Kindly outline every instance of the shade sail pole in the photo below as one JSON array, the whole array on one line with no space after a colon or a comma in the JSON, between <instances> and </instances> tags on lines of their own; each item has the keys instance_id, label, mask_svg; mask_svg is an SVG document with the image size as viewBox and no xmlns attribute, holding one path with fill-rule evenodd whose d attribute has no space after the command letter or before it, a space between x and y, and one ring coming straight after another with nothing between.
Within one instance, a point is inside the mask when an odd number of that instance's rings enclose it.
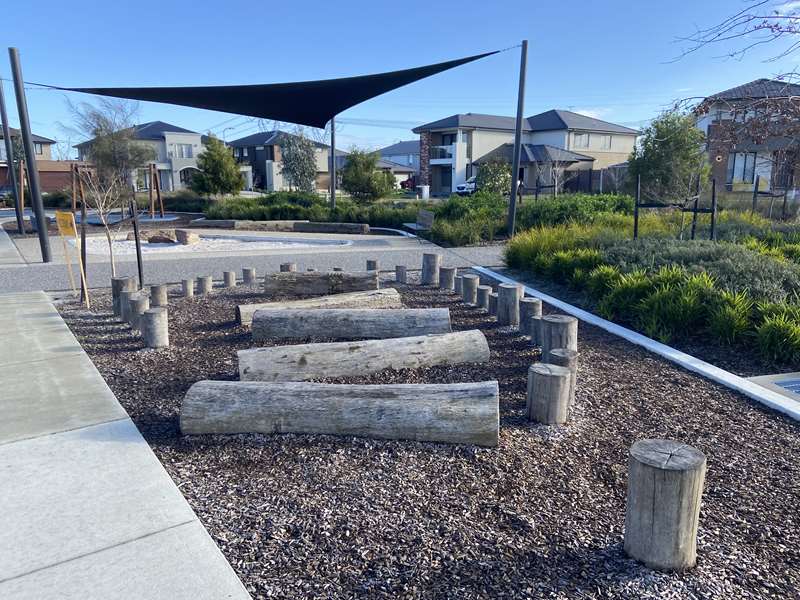
<instances>
[{"instance_id":1,"label":"shade sail pole","mask_svg":"<svg viewBox=\"0 0 800 600\"><path fill-rule=\"evenodd\" d=\"M337 186L336 175L336 156L335 133L335 117L332 117L330 121L331 140L330 147L330 166L330 206L332 210L336 208L336 190Z\"/></svg>"},{"instance_id":2,"label":"shade sail pole","mask_svg":"<svg viewBox=\"0 0 800 600\"><path fill-rule=\"evenodd\" d=\"M11 138L10 129L6 108L2 81L0 81L0 119L2 122L2 130L6 153L7 178L10 183L15 202L15 212L18 230L20 233L24 232L24 218L19 188L17 184L16 174L14 166L14 160L13 143Z\"/></svg>"},{"instance_id":3,"label":"shade sail pole","mask_svg":"<svg viewBox=\"0 0 800 600\"><path fill-rule=\"evenodd\" d=\"M509 238L514 235L515 227L517 194L519 187L518 175L520 167L521 155L522 124L523 118L527 55L527 49L528 41L523 39L521 47L520 70L519 80L518 101L515 130L515 135L513 153L511 194L509 200L509 208L507 222L507 230Z\"/></svg>"}]
</instances>

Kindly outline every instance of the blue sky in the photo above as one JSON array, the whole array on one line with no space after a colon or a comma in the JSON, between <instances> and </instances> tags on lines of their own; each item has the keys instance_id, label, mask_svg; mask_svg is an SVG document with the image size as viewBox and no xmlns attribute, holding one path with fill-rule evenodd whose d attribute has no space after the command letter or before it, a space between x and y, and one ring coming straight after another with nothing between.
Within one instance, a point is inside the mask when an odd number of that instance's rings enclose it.
<instances>
[{"instance_id":1,"label":"blue sky","mask_svg":"<svg viewBox=\"0 0 800 600\"><path fill-rule=\"evenodd\" d=\"M721 60L724 48L709 48L672 63L683 47L676 38L719 20L744 4L735 0L633 2L617 0L560 2L526 1L477 2L436 0L396 2L346 2L164 1L113 2L89 0L76 5L61 1L15 2L4 8L5 42L20 48L25 78L30 81L69 86L203 85L277 82L338 77L405 68L512 46L524 38L529 39L528 81L525 105L526 116L552 108L570 109L629 126L640 126L678 98L704 95L798 66L797 58L766 64L767 49L755 51L742 60ZM377 147L411 137L410 127L458 112L515 114L519 52L517 48L407 86L347 110L341 117L338 145ZM227 114L141 102L138 121L163 120L198 131L211 131L230 140L259 130L257 122ZM64 93L31 89L27 92L33 131L62 141L79 142L62 129L71 122ZM4 81L7 102L13 126L17 121L11 85ZM0 76L10 78L5 52L0 61ZM71 95L75 101L91 100L91 96Z\"/></svg>"}]
</instances>

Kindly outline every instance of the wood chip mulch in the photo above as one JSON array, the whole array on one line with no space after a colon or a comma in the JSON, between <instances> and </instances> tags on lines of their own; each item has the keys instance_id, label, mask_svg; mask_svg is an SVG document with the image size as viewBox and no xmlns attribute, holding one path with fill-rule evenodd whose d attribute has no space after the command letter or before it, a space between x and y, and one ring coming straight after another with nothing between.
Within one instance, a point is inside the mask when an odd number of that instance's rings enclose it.
<instances>
[{"instance_id":1,"label":"wood chip mulch","mask_svg":"<svg viewBox=\"0 0 800 600\"><path fill-rule=\"evenodd\" d=\"M446 293L416 286L398 286L407 307L450 307L454 329L483 329L493 353L490 364L379 373L350 382L448 382L498 379L500 384L501 435L498 449L299 434L181 437L177 426L180 402L187 389L200 379L238 379L235 350L252 347L248 331L233 322L234 305L260 299L254 290L242 287L192 299L170 298L170 349L144 350L140 337L111 318L109 294L96 297L93 312L68 303L60 307L66 320L254 598L726 598L797 598L800 587L800 425L601 331L582 324L579 332L580 362L575 412L569 426L549 427L526 423L523 417L527 368L539 355L524 338ZM638 438L673 438L697 447L708 455L708 472L700 520L697 568L682 574L656 573L627 558L622 550L628 449Z\"/></svg>"}]
</instances>

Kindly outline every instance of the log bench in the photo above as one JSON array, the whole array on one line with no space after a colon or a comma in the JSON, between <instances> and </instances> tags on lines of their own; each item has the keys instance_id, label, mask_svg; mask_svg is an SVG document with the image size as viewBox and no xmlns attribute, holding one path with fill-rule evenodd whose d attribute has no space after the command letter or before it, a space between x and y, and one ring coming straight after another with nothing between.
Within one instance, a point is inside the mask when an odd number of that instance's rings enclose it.
<instances>
[{"instance_id":1,"label":"log bench","mask_svg":"<svg viewBox=\"0 0 800 600\"><path fill-rule=\"evenodd\" d=\"M379 289L379 275L377 271L352 272L315 272L275 272L267 274L264 279L264 292L270 294L315 296L357 291L374 290Z\"/></svg>"}]
</instances>

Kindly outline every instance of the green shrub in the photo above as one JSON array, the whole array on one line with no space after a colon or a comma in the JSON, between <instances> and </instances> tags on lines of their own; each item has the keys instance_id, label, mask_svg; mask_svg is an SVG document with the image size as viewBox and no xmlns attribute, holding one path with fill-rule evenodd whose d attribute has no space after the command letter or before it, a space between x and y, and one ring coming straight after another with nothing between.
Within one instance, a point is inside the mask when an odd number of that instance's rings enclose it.
<instances>
[{"instance_id":1,"label":"green shrub","mask_svg":"<svg viewBox=\"0 0 800 600\"><path fill-rule=\"evenodd\" d=\"M561 282L566 282L572 279L573 274L576 269L580 269L586 274L602 263L601 255L597 249L579 248L579 249L560 251L554 253L548 267L547 274L556 281Z\"/></svg>"},{"instance_id":2,"label":"green shrub","mask_svg":"<svg viewBox=\"0 0 800 600\"><path fill-rule=\"evenodd\" d=\"M635 319L637 305L655 290L651 278L642 270L621 275L612 285L607 295L602 298L597 307L600 314L607 319L630 323Z\"/></svg>"},{"instance_id":3,"label":"green shrub","mask_svg":"<svg viewBox=\"0 0 800 600\"><path fill-rule=\"evenodd\" d=\"M72 200L71 195L64 190L58 190L60 191L51 192L42 194L42 198L43 206L47 208L71 208L72 204ZM30 207L30 201L26 193L26 205ZM8 204L13 205L13 201Z\"/></svg>"},{"instance_id":4,"label":"green shrub","mask_svg":"<svg viewBox=\"0 0 800 600\"><path fill-rule=\"evenodd\" d=\"M586 280L586 287L591 297L597 300L602 298L613 289L613 288L619 281L622 275L616 266L602 264L590 272Z\"/></svg>"},{"instance_id":5,"label":"green shrub","mask_svg":"<svg viewBox=\"0 0 800 600\"><path fill-rule=\"evenodd\" d=\"M752 328L752 315L754 303L746 292L731 292L723 290L719 295L716 303L709 310L709 331L718 341L730 345L740 341Z\"/></svg>"},{"instance_id":6,"label":"green shrub","mask_svg":"<svg viewBox=\"0 0 800 600\"><path fill-rule=\"evenodd\" d=\"M541 198L537 201L528 201L518 208L517 221L518 227L522 229L542 225L554 225L572 222L585 224L594 222L602 213L619 213L629 215L633 214L633 198L625 195L605 194L598 195L580 194L567 194L552 198Z\"/></svg>"},{"instance_id":7,"label":"green shrub","mask_svg":"<svg viewBox=\"0 0 800 600\"><path fill-rule=\"evenodd\" d=\"M694 332L702 320L704 313L704 306L699 291L684 281L684 285L671 283L659 286L636 306L636 316L635 323L646 335L666 343L677 337L684 337L690 332Z\"/></svg>"},{"instance_id":8,"label":"green shrub","mask_svg":"<svg viewBox=\"0 0 800 600\"><path fill-rule=\"evenodd\" d=\"M789 318L785 315L769 316L756 328L756 338L759 351L764 358L775 363L794 363L800 360L800 323Z\"/></svg>"}]
</instances>

